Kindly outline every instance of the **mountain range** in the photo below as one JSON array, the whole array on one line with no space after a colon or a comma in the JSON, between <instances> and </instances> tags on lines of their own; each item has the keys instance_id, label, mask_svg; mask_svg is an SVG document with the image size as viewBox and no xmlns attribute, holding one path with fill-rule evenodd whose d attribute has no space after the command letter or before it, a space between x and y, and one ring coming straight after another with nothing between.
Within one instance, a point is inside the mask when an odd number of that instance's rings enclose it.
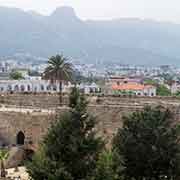
<instances>
[{"instance_id":1,"label":"mountain range","mask_svg":"<svg viewBox=\"0 0 180 180\"><path fill-rule=\"evenodd\" d=\"M50 16L44 16L33 11L26 12L20 9L3 7L0 7L0 57L9 56L18 53L29 53L35 56L45 57L49 57L58 53L62 53L66 56L74 59L78 59L84 62L116 62L124 64L153 65L160 65L165 64L180 65L180 25L166 22L158 22L151 20L134 19L128 18L109 20L105 20L101 21L97 20L82 20L76 16L74 9L70 7L63 7L57 8Z\"/></svg>"}]
</instances>

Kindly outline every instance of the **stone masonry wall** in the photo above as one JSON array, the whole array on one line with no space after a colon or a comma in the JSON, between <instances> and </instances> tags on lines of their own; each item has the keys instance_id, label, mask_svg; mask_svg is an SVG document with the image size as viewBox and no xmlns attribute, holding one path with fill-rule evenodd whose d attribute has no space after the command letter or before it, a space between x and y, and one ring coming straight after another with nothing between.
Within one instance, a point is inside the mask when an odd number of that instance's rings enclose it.
<instances>
[{"instance_id":1,"label":"stone masonry wall","mask_svg":"<svg viewBox=\"0 0 180 180\"><path fill-rule=\"evenodd\" d=\"M42 138L46 133L52 122L54 122L56 115L55 110L58 106L58 95L47 95L43 94L39 95L33 95L13 94L9 95L5 94L0 96L0 143L11 144L11 145L16 144L17 139L17 135L21 130L25 135L25 140L26 144L32 144L36 146L40 142ZM108 140L112 138L114 133L116 133L117 129L122 126L122 116L142 108L146 105L150 105L155 106L159 105L170 108L175 112L177 122L180 118L180 99L167 97L165 98L152 98L136 97L132 98L126 97L88 97L90 103L88 109L90 113L97 117L97 132ZM57 109L58 113L62 113L68 110L65 106Z\"/></svg>"}]
</instances>

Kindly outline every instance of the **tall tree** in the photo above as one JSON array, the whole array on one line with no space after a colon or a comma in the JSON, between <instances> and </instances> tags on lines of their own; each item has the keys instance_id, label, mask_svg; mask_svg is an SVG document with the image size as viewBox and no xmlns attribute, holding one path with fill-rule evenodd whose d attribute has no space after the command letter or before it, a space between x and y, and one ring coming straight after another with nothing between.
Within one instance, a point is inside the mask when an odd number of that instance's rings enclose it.
<instances>
[{"instance_id":1,"label":"tall tree","mask_svg":"<svg viewBox=\"0 0 180 180\"><path fill-rule=\"evenodd\" d=\"M44 77L46 80L50 80L53 83L58 83L59 85L59 100L61 106L62 104L62 88L63 82L64 82L72 80L73 69L73 65L72 64L68 62L67 58L66 58L62 55L56 55L51 57L48 62L48 65L44 72Z\"/></svg>"},{"instance_id":2,"label":"tall tree","mask_svg":"<svg viewBox=\"0 0 180 180\"><path fill-rule=\"evenodd\" d=\"M174 180L179 178L180 172L180 154L179 137L178 133L179 129L176 125L172 124L173 118L172 113L167 109L163 109L159 107L154 108L146 107L143 111L135 112L128 116L124 118L124 123L123 128L119 129L113 141L113 150L118 154L120 158L116 158L116 164L123 166L123 170L119 171L119 175L123 175L125 179L132 180L130 179L139 180L163 180L161 179Z\"/></svg>"},{"instance_id":3,"label":"tall tree","mask_svg":"<svg viewBox=\"0 0 180 180\"><path fill-rule=\"evenodd\" d=\"M32 161L28 166L28 171L33 180L39 180L50 179L55 180L85 180L90 178L95 170L96 166L96 162L99 154L103 145L101 138L96 137L95 124L95 118L87 113L87 102L84 96L79 94L79 90L76 90L75 97L70 100L73 104L70 104L70 111L66 113L58 119L57 123L53 124L43 142L41 148L42 153L36 154Z\"/></svg>"}]
</instances>

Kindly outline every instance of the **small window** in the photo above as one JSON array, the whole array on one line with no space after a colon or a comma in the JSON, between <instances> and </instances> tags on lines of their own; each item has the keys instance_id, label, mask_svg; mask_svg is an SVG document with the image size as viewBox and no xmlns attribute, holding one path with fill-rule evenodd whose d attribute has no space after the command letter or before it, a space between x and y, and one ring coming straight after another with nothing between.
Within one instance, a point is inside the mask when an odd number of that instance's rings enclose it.
<instances>
[{"instance_id":1,"label":"small window","mask_svg":"<svg viewBox=\"0 0 180 180\"><path fill-rule=\"evenodd\" d=\"M53 85L53 91L56 91L57 90L57 86L55 85Z\"/></svg>"},{"instance_id":2,"label":"small window","mask_svg":"<svg viewBox=\"0 0 180 180\"><path fill-rule=\"evenodd\" d=\"M31 89L30 85L28 85L27 88L28 91L32 90Z\"/></svg>"},{"instance_id":3,"label":"small window","mask_svg":"<svg viewBox=\"0 0 180 180\"><path fill-rule=\"evenodd\" d=\"M15 91L19 91L19 86L17 85L15 85L14 89Z\"/></svg>"},{"instance_id":4,"label":"small window","mask_svg":"<svg viewBox=\"0 0 180 180\"><path fill-rule=\"evenodd\" d=\"M41 85L41 91L44 91L44 85Z\"/></svg>"},{"instance_id":5,"label":"small window","mask_svg":"<svg viewBox=\"0 0 180 180\"><path fill-rule=\"evenodd\" d=\"M12 91L12 86L10 85L8 85L8 89L7 87L8 91Z\"/></svg>"},{"instance_id":6,"label":"small window","mask_svg":"<svg viewBox=\"0 0 180 180\"><path fill-rule=\"evenodd\" d=\"M20 88L23 93L25 90L25 86L23 85L22 84Z\"/></svg>"},{"instance_id":7,"label":"small window","mask_svg":"<svg viewBox=\"0 0 180 180\"><path fill-rule=\"evenodd\" d=\"M47 91L51 90L51 86L49 84L46 89L47 89Z\"/></svg>"}]
</instances>

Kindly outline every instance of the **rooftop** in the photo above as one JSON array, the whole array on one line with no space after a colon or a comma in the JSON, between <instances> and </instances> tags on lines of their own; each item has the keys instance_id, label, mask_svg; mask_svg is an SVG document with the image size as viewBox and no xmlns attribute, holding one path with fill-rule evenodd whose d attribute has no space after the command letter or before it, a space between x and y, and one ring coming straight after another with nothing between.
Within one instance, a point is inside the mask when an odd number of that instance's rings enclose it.
<instances>
[{"instance_id":1,"label":"rooftop","mask_svg":"<svg viewBox=\"0 0 180 180\"><path fill-rule=\"evenodd\" d=\"M112 89L115 90L127 90L131 91L136 90L142 90L150 88L152 88L154 87L150 85L146 85L135 83L125 83L118 85L116 84L112 85Z\"/></svg>"}]
</instances>

